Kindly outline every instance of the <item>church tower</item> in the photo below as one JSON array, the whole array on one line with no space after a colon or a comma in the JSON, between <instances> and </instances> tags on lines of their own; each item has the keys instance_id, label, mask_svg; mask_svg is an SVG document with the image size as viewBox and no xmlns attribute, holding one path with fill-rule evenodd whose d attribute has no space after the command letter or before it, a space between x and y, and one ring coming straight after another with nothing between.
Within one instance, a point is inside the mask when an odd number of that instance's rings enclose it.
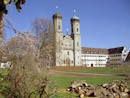
<instances>
[{"instance_id":1,"label":"church tower","mask_svg":"<svg viewBox=\"0 0 130 98\"><path fill-rule=\"evenodd\" d=\"M74 66L80 66L81 64L81 41L80 28L80 22L79 17L76 16L76 12L74 9L74 15L71 19L71 36L73 39L73 45L74 59Z\"/></svg>"},{"instance_id":2,"label":"church tower","mask_svg":"<svg viewBox=\"0 0 130 98\"><path fill-rule=\"evenodd\" d=\"M52 19L53 17L53 27L54 41L54 50L53 48L54 52L54 65L60 65L61 64L60 60L61 61L60 59L61 45L63 39L61 38L63 38L62 25L62 15L58 13L58 11L53 15ZM57 8L58 10L58 7Z\"/></svg>"}]
</instances>

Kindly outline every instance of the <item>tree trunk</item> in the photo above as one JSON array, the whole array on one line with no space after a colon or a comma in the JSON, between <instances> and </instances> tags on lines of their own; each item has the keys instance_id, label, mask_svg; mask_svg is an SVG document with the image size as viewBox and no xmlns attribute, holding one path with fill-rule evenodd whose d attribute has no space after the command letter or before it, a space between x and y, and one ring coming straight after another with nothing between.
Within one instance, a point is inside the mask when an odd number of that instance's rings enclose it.
<instances>
[{"instance_id":1,"label":"tree trunk","mask_svg":"<svg viewBox=\"0 0 130 98\"><path fill-rule=\"evenodd\" d=\"M3 20L4 16L3 11L0 11L0 43L2 41L2 37L3 29ZM0 5L4 5L3 4L2 0L0 0Z\"/></svg>"},{"instance_id":2,"label":"tree trunk","mask_svg":"<svg viewBox=\"0 0 130 98\"><path fill-rule=\"evenodd\" d=\"M0 11L0 63L1 65L2 58L1 45L1 44L3 40L3 35L2 37L3 33L3 20L4 16L3 11ZM2 5L3 4L2 0L0 0L0 5Z\"/></svg>"}]
</instances>

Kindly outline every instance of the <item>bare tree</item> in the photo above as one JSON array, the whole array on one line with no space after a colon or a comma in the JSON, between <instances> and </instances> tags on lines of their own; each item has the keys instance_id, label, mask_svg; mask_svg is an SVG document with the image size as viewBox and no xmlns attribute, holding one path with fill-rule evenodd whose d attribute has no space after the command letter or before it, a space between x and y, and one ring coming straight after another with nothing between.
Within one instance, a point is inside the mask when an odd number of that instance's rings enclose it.
<instances>
[{"instance_id":1,"label":"bare tree","mask_svg":"<svg viewBox=\"0 0 130 98\"><path fill-rule=\"evenodd\" d=\"M53 25L51 20L42 18L36 18L32 23L32 29L33 31L37 36L39 40L40 50L41 53L40 54L41 59L43 59L42 62L43 60L42 64L46 66L50 65L48 66L52 65L53 62L48 62L48 59L52 61L53 61L52 54L53 56L53 48L54 40L53 29ZM45 49L50 50L46 52ZM44 47L48 47L48 48L44 48ZM48 49L49 47L51 49Z\"/></svg>"},{"instance_id":2,"label":"bare tree","mask_svg":"<svg viewBox=\"0 0 130 98\"><path fill-rule=\"evenodd\" d=\"M53 25L51 20L42 18L36 18L32 23L32 28L35 34L37 35L40 42L40 48L42 48L49 44L51 44L53 39Z\"/></svg>"}]
</instances>

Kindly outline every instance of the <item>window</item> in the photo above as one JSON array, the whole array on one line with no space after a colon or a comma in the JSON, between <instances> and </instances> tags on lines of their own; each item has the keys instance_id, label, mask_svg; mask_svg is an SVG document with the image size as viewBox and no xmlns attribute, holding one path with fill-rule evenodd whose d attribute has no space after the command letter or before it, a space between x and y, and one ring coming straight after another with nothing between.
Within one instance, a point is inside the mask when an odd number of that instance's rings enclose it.
<instances>
[{"instance_id":1,"label":"window","mask_svg":"<svg viewBox=\"0 0 130 98\"><path fill-rule=\"evenodd\" d=\"M77 27L77 31L78 33L78 29Z\"/></svg>"},{"instance_id":2,"label":"window","mask_svg":"<svg viewBox=\"0 0 130 98\"><path fill-rule=\"evenodd\" d=\"M73 61L72 62L73 64Z\"/></svg>"},{"instance_id":3,"label":"window","mask_svg":"<svg viewBox=\"0 0 130 98\"><path fill-rule=\"evenodd\" d=\"M60 29L60 24L58 27L59 31Z\"/></svg>"},{"instance_id":4,"label":"window","mask_svg":"<svg viewBox=\"0 0 130 98\"><path fill-rule=\"evenodd\" d=\"M79 46L79 42L77 42L77 46Z\"/></svg>"},{"instance_id":5,"label":"window","mask_svg":"<svg viewBox=\"0 0 130 98\"><path fill-rule=\"evenodd\" d=\"M69 51L67 54L69 55Z\"/></svg>"},{"instance_id":6,"label":"window","mask_svg":"<svg viewBox=\"0 0 130 98\"><path fill-rule=\"evenodd\" d=\"M65 61L64 59L64 63L65 65Z\"/></svg>"}]
</instances>

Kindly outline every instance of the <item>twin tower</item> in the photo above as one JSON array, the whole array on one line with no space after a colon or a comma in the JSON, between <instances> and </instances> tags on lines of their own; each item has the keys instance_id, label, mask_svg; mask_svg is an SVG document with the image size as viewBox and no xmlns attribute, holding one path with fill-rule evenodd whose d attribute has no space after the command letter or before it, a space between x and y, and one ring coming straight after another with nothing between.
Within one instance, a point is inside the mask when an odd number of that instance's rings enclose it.
<instances>
[{"instance_id":1,"label":"twin tower","mask_svg":"<svg viewBox=\"0 0 130 98\"><path fill-rule=\"evenodd\" d=\"M80 22L79 17L75 16L77 15L75 13L74 15L71 19L71 34L69 35L67 30L67 34L64 36L63 37L62 26L62 15L57 12L53 15L53 26L54 42L54 66L80 66L82 65L81 58L81 43L80 26Z\"/></svg>"}]
</instances>

